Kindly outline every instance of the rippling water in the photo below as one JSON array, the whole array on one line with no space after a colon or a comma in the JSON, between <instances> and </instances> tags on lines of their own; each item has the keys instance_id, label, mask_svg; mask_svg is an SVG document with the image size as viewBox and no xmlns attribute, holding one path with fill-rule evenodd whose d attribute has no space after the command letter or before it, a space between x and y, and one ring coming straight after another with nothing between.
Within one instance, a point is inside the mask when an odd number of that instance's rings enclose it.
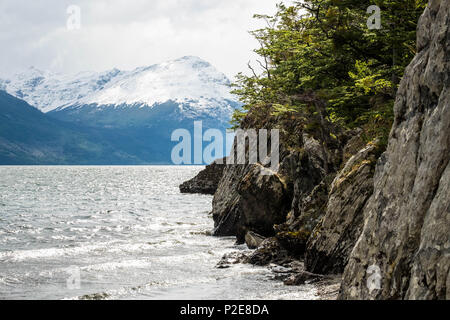
<instances>
[{"instance_id":1,"label":"rippling water","mask_svg":"<svg viewBox=\"0 0 450 320\"><path fill-rule=\"evenodd\" d=\"M12 167L2 166L0 170L0 299L69 299L92 298L119 299L315 299L315 290L312 286L288 287L270 279L272 275L268 269L246 265L235 265L227 269L216 269L215 265L225 253L245 249L241 246L235 246L233 238L219 238L207 236L207 231L212 229L213 222L208 213L211 209L211 197L202 195L185 195L179 193L178 185L196 174L202 167L143 166L129 167Z\"/></svg>"}]
</instances>

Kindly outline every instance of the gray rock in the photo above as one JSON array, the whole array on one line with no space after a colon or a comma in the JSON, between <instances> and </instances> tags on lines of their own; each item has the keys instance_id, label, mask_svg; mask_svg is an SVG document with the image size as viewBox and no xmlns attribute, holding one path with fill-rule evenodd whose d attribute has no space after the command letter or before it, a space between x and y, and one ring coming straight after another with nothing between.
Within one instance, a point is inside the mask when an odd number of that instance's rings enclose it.
<instances>
[{"instance_id":1,"label":"gray rock","mask_svg":"<svg viewBox=\"0 0 450 320\"><path fill-rule=\"evenodd\" d=\"M392 128L386 153L378 163L374 180L374 193L368 202L364 214L365 221L363 231L354 248L344 272L339 299L450 299L448 286L449 282L450 256L449 164L450 154L450 29L450 0L431 0L419 22L417 47L418 53L406 70L399 88L395 104L395 120ZM378 289L377 280L380 280Z\"/></svg>"},{"instance_id":2,"label":"gray rock","mask_svg":"<svg viewBox=\"0 0 450 320\"><path fill-rule=\"evenodd\" d=\"M250 171L250 165L227 165L225 168L212 202L212 214L214 221L214 225L213 236L235 236L237 233L239 219L241 214L239 205L240 197L238 190L239 185L243 177Z\"/></svg>"},{"instance_id":3,"label":"gray rock","mask_svg":"<svg viewBox=\"0 0 450 320\"><path fill-rule=\"evenodd\" d=\"M264 240L256 250L250 254L246 262L254 265L263 266L273 263L275 264L282 265L292 262L292 259L286 249L281 246L279 242L275 237L271 237Z\"/></svg>"},{"instance_id":4,"label":"gray rock","mask_svg":"<svg viewBox=\"0 0 450 320\"><path fill-rule=\"evenodd\" d=\"M348 160L360 150L364 148L366 144L363 139L362 136L363 131L360 127L350 131L349 133L350 137L343 149L343 163L346 164Z\"/></svg>"},{"instance_id":5,"label":"gray rock","mask_svg":"<svg viewBox=\"0 0 450 320\"><path fill-rule=\"evenodd\" d=\"M289 253L292 256L299 259L303 258L308 240L317 224L319 223L325 212L328 196L328 187L329 183L322 181L306 196L304 196L299 206L300 212L298 217L293 217L293 210L289 213L287 221L283 224L274 226L277 232L276 237L280 243Z\"/></svg>"},{"instance_id":6,"label":"gray rock","mask_svg":"<svg viewBox=\"0 0 450 320\"><path fill-rule=\"evenodd\" d=\"M292 211L293 217L298 217L303 204L302 199L309 194L325 177L323 153L319 143L308 135L302 135L303 147L301 151L292 151L288 152L282 151L282 160L279 171L270 175L261 174L263 167L259 164L233 165L227 165L224 170L223 175L213 199L213 208L212 213L215 223L214 236L227 236L236 235L239 243L243 243L247 231L253 231L265 237L274 236L274 225L285 223L288 212Z\"/></svg>"},{"instance_id":7,"label":"gray rock","mask_svg":"<svg viewBox=\"0 0 450 320\"><path fill-rule=\"evenodd\" d=\"M265 239L265 237L251 231L248 231L245 236L245 242L247 245L249 249L254 249L258 247Z\"/></svg>"},{"instance_id":8,"label":"gray rock","mask_svg":"<svg viewBox=\"0 0 450 320\"><path fill-rule=\"evenodd\" d=\"M232 265L242 263L248 263L248 252L235 251L225 254L221 259L217 264L215 268L222 269L230 268Z\"/></svg>"},{"instance_id":9,"label":"gray rock","mask_svg":"<svg viewBox=\"0 0 450 320\"><path fill-rule=\"evenodd\" d=\"M292 275L284 281L284 284L290 286L295 286L302 285L308 282L309 283L317 282L318 281L327 278L327 276L318 274L311 273L306 271L304 271Z\"/></svg>"},{"instance_id":10,"label":"gray rock","mask_svg":"<svg viewBox=\"0 0 450 320\"><path fill-rule=\"evenodd\" d=\"M293 152L283 159L280 171L282 175L288 177L292 181L293 191L292 213L294 217L299 217L302 211L303 201L324 178L326 174L324 167L324 160L322 156L322 151L319 142L305 134L303 136L303 149L299 152Z\"/></svg>"},{"instance_id":11,"label":"gray rock","mask_svg":"<svg viewBox=\"0 0 450 320\"><path fill-rule=\"evenodd\" d=\"M406 299L432 299L437 298L450 300L450 243L449 239L450 211L450 203L449 199L450 191L450 165L447 165L444 173L441 178L438 189L425 218L421 234L421 242L417 253L414 258L410 281L408 290L406 294Z\"/></svg>"},{"instance_id":12,"label":"gray rock","mask_svg":"<svg viewBox=\"0 0 450 320\"><path fill-rule=\"evenodd\" d=\"M235 235L239 243L243 243L247 231L253 231L266 237L274 234L273 225L284 222L291 203L291 200L284 183L278 174L266 175L261 174L264 167L258 164L251 165L230 165L226 167L223 177L220 182L218 189L213 198L213 209L212 213L215 224L213 235L218 236L226 236Z\"/></svg>"},{"instance_id":13,"label":"gray rock","mask_svg":"<svg viewBox=\"0 0 450 320\"><path fill-rule=\"evenodd\" d=\"M363 210L367 201L373 193L373 181L374 169L377 157L377 148L375 144L369 144L353 156L349 160L344 167L335 178L331 185L326 212L321 222L316 226L308 240L305 258L305 266L308 271L315 273L342 273L346 264L347 264L349 255L362 231L363 223Z\"/></svg>"},{"instance_id":14,"label":"gray rock","mask_svg":"<svg viewBox=\"0 0 450 320\"><path fill-rule=\"evenodd\" d=\"M221 160L217 160L211 164L206 166L206 168L198 173L194 178L185 182L179 186L181 193L191 193L208 194L213 195L216 191L221 178L222 178L224 167L225 169L224 159L219 159Z\"/></svg>"}]
</instances>

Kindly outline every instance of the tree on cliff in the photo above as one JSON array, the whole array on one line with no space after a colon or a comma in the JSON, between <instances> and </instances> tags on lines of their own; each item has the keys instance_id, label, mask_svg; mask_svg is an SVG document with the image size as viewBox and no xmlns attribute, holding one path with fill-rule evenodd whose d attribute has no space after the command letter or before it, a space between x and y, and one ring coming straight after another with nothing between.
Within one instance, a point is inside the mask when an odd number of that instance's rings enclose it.
<instances>
[{"instance_id":1,"label":"tree on cliff","mask_svg":"<svg viewBox=\"0 0 450 320\"><path fill-rule=\"evenodd\" d=\"M426 0L382 0L369 2L356 0L313 0L298 2L291 6L279 4L275 16L255 15L256 18L265 20L267 27L251 32L261 46L254 51L261 57L257 62L259 71L249 63L251 75L238 74L234 92L244 104L243 110L236 111L232 120L236 126L241 125L250 118L254 118L253 123L263 123L268 115L275 117L288 114L290 119L301 122L304 130L312 134L325 143L332 135L331 126L350 127L360 126L364 128L366 139L371 140L377 137L386 142L393 117L393 103L398 84L405 68L414 56L417 21L426 4ZM373 3L381 9L381 29L368 29L367 22L369 15L366 10Z\"/></svg>"}]
</instances>

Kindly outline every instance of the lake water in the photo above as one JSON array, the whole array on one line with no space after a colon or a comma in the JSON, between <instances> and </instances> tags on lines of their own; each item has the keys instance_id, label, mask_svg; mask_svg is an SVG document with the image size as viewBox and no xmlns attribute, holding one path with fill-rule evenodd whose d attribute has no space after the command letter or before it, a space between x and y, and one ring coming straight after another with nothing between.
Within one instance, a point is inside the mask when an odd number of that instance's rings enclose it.
<instances>
[{"instance_id":1,"label":"lake water","mask_svg":"<svg viewBox=\"0 0 450 320\"><path fill-rule=\"evenodd\" d=\"M19 167L0 166L0 299L79 299L86 298L121 299L316 299L314 286L286 287L281 282L270 279L273 275L267 268L238 264L226 269L219 269L215 267L223 255L232 251L245 250L244 246L234 246L234 238L220 238L208 236L207 232L214 226L210 215L212 197L204 195L187 195L179 193L178 185L196 174L202 167L148 166L114 167L50 166Z\"/></svg>"}]
</instances>

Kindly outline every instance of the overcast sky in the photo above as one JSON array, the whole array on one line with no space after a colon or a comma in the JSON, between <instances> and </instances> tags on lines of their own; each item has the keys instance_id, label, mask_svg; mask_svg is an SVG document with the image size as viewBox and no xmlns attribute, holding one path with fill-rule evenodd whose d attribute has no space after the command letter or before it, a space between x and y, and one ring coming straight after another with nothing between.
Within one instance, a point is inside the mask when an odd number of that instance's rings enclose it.
<instances>
[{"instance_id":1,"label":"overcast sky","mask_svg":"<svg viewBox=\"0 0 450 320\"><path fill-rule=\"evenodd\" d=\"M263 25L252 17L254 13L271 14L275 13L277 0L80 0L63 1L59 0L0 0L0 77L8 76L31 66L41 69L65 73L74 73L87 70L102 71L116 67L123 70L129 70L139 66L149 65L187 55L195 55L207 60L230 77L246 69L247 62L255 57L251 51L258 45L247 32ZM67 26L67 20L73 15L66 13L70 4L80 7L80 28L71 30Z\"/></svg>"}]
</instances>

